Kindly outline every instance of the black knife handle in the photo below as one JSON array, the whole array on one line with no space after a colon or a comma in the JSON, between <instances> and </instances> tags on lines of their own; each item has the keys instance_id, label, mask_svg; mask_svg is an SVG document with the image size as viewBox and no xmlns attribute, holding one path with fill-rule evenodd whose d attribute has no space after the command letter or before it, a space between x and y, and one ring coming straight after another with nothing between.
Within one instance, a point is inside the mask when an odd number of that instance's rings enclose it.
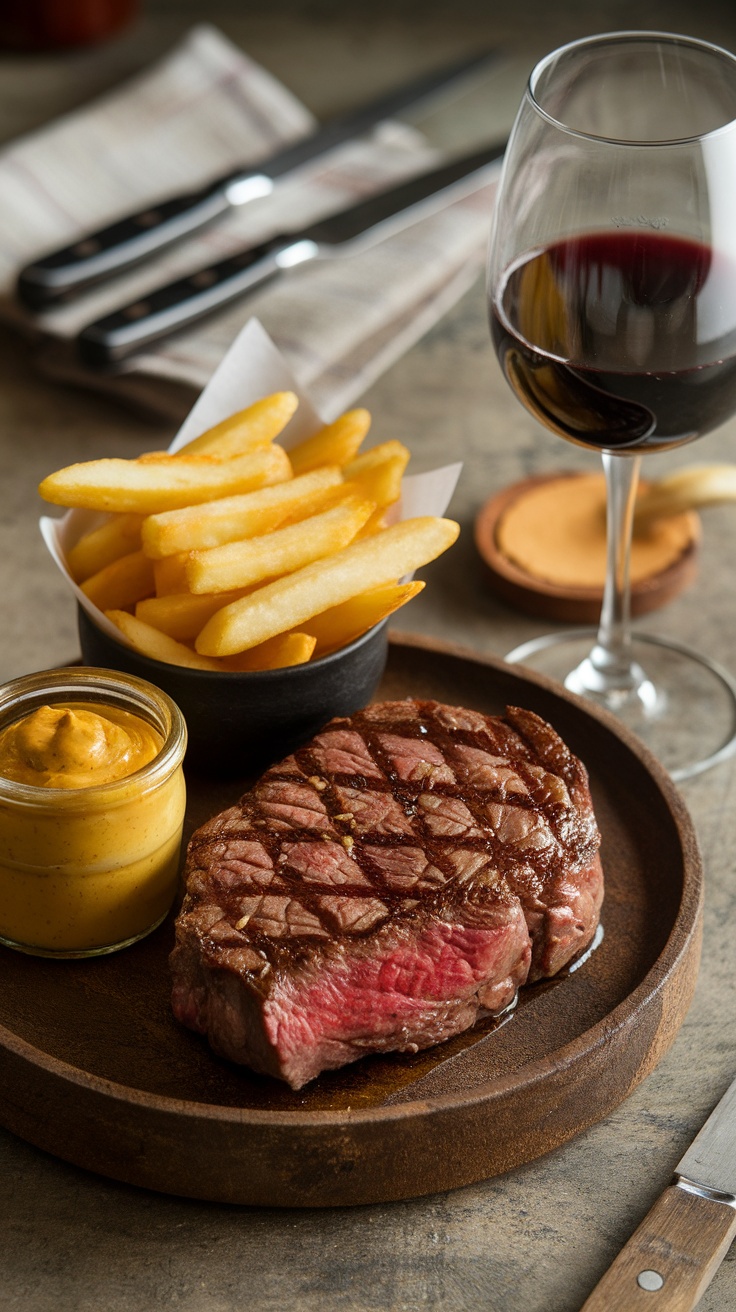
<instances>
[{"instance_id":1,"label":"black knife handle","mask_svg":"<svg viewBox=\"0 0 736 1312\"><path fill-rule=\"evenodd\" d=\"M259 181L262 175L255 171L251 174L238 173L231 179L222 179L198 191L163 200L100 230L86 235L64 249L58 250L28 265L20 272L17 283L17 296L31 310L38 310L64 299L103 278L125 269L212 221L230 208L228 187L234 179L246 186L249 177Z\"/></svg>"},{"instance_id":2,"label":"black knife handle","mask_svg":"<svg viewBox=\"0 0 736 1312\"><path fill-rule=\"evenodd\" d=\"M154 290L144 297L86 326L76 338L77 353L85 363L95 368L105 367L123 359L150 343L198 320L280 273L279 254L295 243L289 237L278 237Z\"/></svg>"}]
</instances>

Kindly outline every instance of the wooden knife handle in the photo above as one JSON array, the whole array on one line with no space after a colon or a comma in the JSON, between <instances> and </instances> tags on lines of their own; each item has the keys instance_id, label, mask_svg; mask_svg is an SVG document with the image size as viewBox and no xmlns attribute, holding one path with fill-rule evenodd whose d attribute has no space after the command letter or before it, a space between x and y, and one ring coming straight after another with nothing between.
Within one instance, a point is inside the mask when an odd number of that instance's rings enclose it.
<instances>
[{"instance_id":1,"label":"wooden knife handle","mask_svg":"<svg viewBox=\"0 0 736 1312\"><path fill-rule=\"evenodd\" d=\"M736 1232L736 1207L691 1193L675 1183L662 1194L584 1304L582 1312L687 1312L694 1309L727 1252Z\"/></svg>"}]
</instances>

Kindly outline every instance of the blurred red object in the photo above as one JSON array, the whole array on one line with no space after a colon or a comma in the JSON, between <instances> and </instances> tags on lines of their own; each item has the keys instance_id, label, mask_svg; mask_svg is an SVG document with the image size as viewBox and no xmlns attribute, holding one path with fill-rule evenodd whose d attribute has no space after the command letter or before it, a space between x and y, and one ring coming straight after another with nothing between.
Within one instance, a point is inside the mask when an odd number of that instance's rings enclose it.
<instances>
[{"instance_id":1,"label":"blurred red object","mask_svg":"<svg viewBox=\"0 0 736 1312\"><path fill-rule=\"evenodd\" d=\"M0 46L6 49L23 50L37 50L79 46L100 41L112 35L132 20L138 9L138 0L0 0Z\"/></svg>"}]
</instances>

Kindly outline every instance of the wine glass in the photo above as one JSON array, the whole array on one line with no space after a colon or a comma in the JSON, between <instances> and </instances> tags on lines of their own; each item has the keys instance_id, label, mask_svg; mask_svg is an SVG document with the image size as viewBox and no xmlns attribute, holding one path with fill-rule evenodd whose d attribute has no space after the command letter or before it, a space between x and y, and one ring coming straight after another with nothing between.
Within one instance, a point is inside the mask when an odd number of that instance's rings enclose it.
<instances>
[{"instance_id":1,"label":"wine glass","mask_svg":"<svg viewBox=\"0 0 736 1312\"><path fill-rule=\"evenodd\" d=\"M509 142L495 206L488 275L491 331L503 373L519 399L547 428L572 442L601 452L607 485L607 575L599 629L546 635L515 649L506 656L563 679L566 687L614 711L639 734L678 780L701 771L736 748L736 683L726 669L669 639L630 633L628 565L640 455L680 446L718 426L736 411L736 57L719 47L679 35L632 31L593 36L567 45L544 58L532 72Z\"/></svg>"}]
</instances>

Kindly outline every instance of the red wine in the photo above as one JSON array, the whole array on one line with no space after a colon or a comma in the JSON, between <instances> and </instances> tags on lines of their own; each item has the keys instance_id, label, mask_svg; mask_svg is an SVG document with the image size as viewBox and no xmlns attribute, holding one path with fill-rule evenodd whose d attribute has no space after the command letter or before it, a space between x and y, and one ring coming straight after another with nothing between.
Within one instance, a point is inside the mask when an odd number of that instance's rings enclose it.
<instances>
[{"instance_id":1,"label":"red wine","mask_svg":"<svg viewBox=\"0 0 736 1312\"><path fill-rule=\"evenodd\" d=\"M736 411L736 268L705 245L651 231L619 230L573 237L527 255L508 270L491 311L491 329L499 360L509 383L528 409L549 428L574 442L601 450L662 450L691 440L727 420Z\"/></svg>"}]
</instances>

